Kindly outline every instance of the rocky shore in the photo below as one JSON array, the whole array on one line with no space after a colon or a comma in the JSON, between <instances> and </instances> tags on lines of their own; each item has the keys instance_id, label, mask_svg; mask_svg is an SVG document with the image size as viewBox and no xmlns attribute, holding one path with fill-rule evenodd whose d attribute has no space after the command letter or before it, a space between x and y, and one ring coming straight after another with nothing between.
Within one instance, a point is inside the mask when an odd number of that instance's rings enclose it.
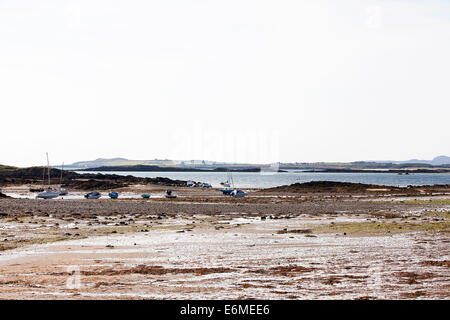
<instances>
[{"instance_id":1,"label":"rocky shore","mask_svg":"<svg viewBox=\"0 0 450 320\"><path fill-rule=\"evenodd\" d=\"M51 200L0 198L0 298L9 299L279 299L448 299L450 256L450 186L436 186L403 188L330 182L314 182L261 190L249 190L246 198L233 198L221 195L219 190L174 186L170 188L179 196L175 199L152 196L164 192L169 181L105 175L67 177L70 193L80 193L80 189L96 187L112 188L122 183L119 194L151 192L151 199L134 198L104 199L95 200L62 198ZM32 184L19 185L30 177L5 177L16 180L17 184L7 184L2 190L7 193L21 192L28 193Z\"/></svg>"},{"instance_id":2,"label":"rocky shore","mask_svg":"<svg viewBox=\"0 0 450 320\"><path fill-rule=\"evenodd\" d=\"M129 175L125 176L113 174L81 174L71 171L62 171L58 169L51 169L51 175L53 178L50 184L60 184L65 188L69 188L79 190L107 190L126 187L135 184L151 184L165 186L185 186L187 181L179 180L173 180L165 177L147 178L140 178ZM0 186L13 185L22 185L27 184L34 185L46 184L47 181L43 174L44 167L33 167L24 169L14 168L8 170L0 170ZM60 180L61 174L63 179Z\"/></svg>"}]
</instances>

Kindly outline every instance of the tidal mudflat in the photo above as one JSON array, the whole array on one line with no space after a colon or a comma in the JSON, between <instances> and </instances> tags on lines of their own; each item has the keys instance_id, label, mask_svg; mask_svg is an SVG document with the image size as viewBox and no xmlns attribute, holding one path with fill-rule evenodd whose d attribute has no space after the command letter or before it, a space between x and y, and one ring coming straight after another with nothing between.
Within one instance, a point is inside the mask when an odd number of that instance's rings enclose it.
<instances>
[{"instance_id":1,"label":"tidal mudflat","mask_svg":"<svg viewBox=\"0 0 450 320\"><path fill-rule=\"evenodd\" d=\"M217 196L217 190L193 191L178 189L178 194L185 196L172 200L163 198L146 200L137 199L107 200L61 199L55 200L15 199L8 198L0 199L0 298L13 299L301 299L450 299L450 197L446 195L398 198L393 195L278 194L253 191L244 200Z\"/></svg>"}]
</instances>

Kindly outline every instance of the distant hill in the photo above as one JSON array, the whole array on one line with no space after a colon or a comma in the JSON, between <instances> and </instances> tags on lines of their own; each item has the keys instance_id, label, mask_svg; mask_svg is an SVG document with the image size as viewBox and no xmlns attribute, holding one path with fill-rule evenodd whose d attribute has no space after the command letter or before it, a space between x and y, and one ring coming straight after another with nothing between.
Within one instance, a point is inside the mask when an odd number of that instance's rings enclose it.
<instances>
[{"instance_id":1,"label":"distant hill","mask_svg":"<svg viewBox=\"0 0 450 320\"><path fill-rule=\"evenodd\" d=\"M241 168L254 167L260 165L240 164L234 164L221 162L198 160L180 160L182 161L164 159L144 160L131 160L123 158L112 158L108 159L102 158L97 158L99 159L88 161L81 161L65 166L69 168L87 169L92 168L107 167L130 166L137 166L141 165L146 166L150 166L186 168L207 169L214 169L218 167L229 166Z\"/></svg>"},{"instance_id":2,"label":"distant hill","mask_svg":"<svg viewBox=\"0 0 450 320\"><path fill-rule=\"evenodd\" d=\"M450 164L450 157L446 156L440 156L436 157L430 162L434 165L441 165Z\"/></svg>"},{"instance_id":3,"label":"distant hill","mask_svg":"<svg viewBox=\"0 0 450 320\"><path fill-rule=\"evenodd\" d=\"M213 170L217 168L244 169L253 168L263 166L260 164L230 163L199 160L182 160L182 161L163 159L145 160L131 160L124 158L97 158L99 159L88 161L82 161L76 162L70 165L66 165L66 168L79 169L87 169L105 167L153 166L162 167ZM279 169L307 169L330 168L363 169L380 169L419 168L430 168L438 166L450 167L450 157L446 156L438 156L431 160L422 160L414 159L403 161L359 161L344 163L323 162L305 163L279 163Z\"/></svg>"},{"instance_id":4,"label":"distant hill","mask_svg":"<svg viewBox=\"0 0 450 320\"><path fill-rule=\"evenodd\" d=\"M438 156L431 160L424 160L414 159L403 161L390 161L390 162L398 164L415 163L427 164L435 166L445 165L449 165L450 163L450 157L446 156Z\"/></svg>"},{"instance_id":5,"label":"distant hill","mask_svg":"<svg viewBox=\"0 0 450 320\"><path fill-rule=\"evenodd\" d=\"M130 160L123 158L113 158L109 159L101 158L97 158L99 159L88 161L82 161L76 162L70 165L67 166L69 167L80 168L89 168L107 166L122 166L137 165L152 164L148 161L144 160Z\"/></svg>"},{"instance_id":6,"label":"distant hill","mask_svg":"<svg viewBox=\"0 0 450 320\"><path fill-rule=\"evenodd\" d=\"M258 167L239 169L218 168L210 169L202 169L187 167L170 167L168 166L164 167L152 165L134 165L130 166L105 166L93 168L80 169L79 171L108 172L106 171L144 172L150 172L154 171L159 172L225 172L229 171L234 172L260 172L262 168Z\"/></svg>"}]
</instances>

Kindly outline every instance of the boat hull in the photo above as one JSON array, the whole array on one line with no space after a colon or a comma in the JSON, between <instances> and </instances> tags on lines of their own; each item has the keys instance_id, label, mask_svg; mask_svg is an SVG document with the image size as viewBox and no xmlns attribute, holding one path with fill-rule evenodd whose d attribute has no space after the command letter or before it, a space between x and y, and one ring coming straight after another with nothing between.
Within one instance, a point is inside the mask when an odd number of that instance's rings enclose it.
<instances>
[{"instance_id":1,"label":"boat hull","mask_svg":"<svg viewBox=\"0 0 450 320\"><path fill-rule=\"evenodd\" d=\"M111 192L108 194L111 199L117 199L119 195L117 192Z\"/></svg>"},{"instance_id":2,"label":"boat hull","mask_svg":"<svg viewBox=\"0 0 450 320\"><path fill-rule=\"evenodd\" d=\"M59 193L50 191L46 191L46 192L39 193L36 197L36 198L47 199L53 199L59 197Z\"/></svg>"},{"instance_id":3,"label":"boat hull","mask_svg":"<svg viewBox=\"0 0 450 320\"><path fill-rule=\"evenodd\" d=\"M101 194L97 192L93 192L86 194L84 197L87 199L99 199L101 196Z\"/></svg>"}]
</instances>

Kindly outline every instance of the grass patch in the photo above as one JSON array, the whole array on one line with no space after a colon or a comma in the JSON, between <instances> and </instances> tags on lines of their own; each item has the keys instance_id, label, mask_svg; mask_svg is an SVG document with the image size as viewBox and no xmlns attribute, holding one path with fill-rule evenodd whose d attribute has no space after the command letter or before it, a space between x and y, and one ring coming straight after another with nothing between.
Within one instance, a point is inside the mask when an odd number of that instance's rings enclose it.
<instances>
[{"instance_id":1,"label":"grass patch","mask_svg":"<svg viewBox=\"0 0 450 320\"><path fill-rule=\"evenodd\" d=\"M435 217L437 218L450 219L450 211L446 211L448 212L429 212L422 214L422 216Z\"/></svg>"},{"instance_id":2,"label":"grass patch","mask_svg":"<svg viewBox=\"0 0 450 320\"><path fill-rule=\"evenodd\" d=\"M434 223L426 222L417 222L419 223L404 222L397 223L391 222L379 223L365 222L350 222L348 223L337 223L330 225L321 225L312 229L317 232L329 233L334 232L352 234L371 234L398 233L414 231L427 231L450 232L450 222L438 222Z\"/></svg>"},{"instance_id":3,"label":"grass patch","mask_svg":"<svg viewBox=\"0 0 450 320\"><path fill-rule=\"evenodd\" d=\"M431 199L427 200L407 200L397 201L393 201L390 203L407 204L431 204L446 205L450 205L450 199Z\"/></svg>"}]
</instances>

